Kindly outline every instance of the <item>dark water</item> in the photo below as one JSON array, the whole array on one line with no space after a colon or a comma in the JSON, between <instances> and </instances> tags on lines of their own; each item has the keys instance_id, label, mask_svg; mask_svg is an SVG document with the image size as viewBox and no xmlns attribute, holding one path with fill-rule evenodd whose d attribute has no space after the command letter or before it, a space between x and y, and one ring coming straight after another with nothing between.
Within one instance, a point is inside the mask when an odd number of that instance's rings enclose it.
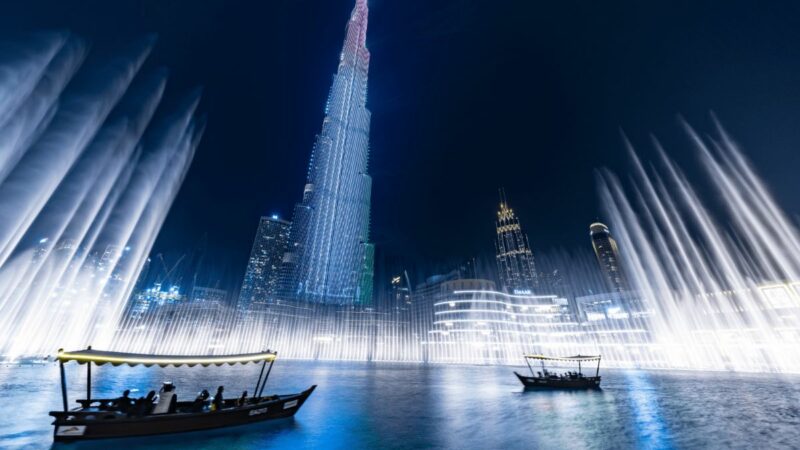
<instances>
[{"instance_id":1,"label":"dark water","mask_svg":"<svg viewBox=\"0 0 800 450\"><path fill-rule=\"evenodd\" d=\"M73 444L57 448L189 448L193 449L308 448L356 449L361 448L421 448L490 449L544 448L549 449L614 448L800 448L800 377L783 377L674 372L605 371L602 392L524 392L508 367L470 366L417 366L413 365L293 361L277 361L266 390L275 393L293 393L316 383L320 386L294 418L223 430L167 436ZM61 408L57 365L30 367L0 367L0 448L49 448L52 444L49 410ZM252 389L259 369L255 365L219 368L94 368L93 397L114 397L127 387L139 388L136 397L158 387L163 379L174 381L182 398L192 398L198 390L224 384L230 396ZM85 388L85 367L67 366L72 402Z\"/></svg>"}]
</instances>

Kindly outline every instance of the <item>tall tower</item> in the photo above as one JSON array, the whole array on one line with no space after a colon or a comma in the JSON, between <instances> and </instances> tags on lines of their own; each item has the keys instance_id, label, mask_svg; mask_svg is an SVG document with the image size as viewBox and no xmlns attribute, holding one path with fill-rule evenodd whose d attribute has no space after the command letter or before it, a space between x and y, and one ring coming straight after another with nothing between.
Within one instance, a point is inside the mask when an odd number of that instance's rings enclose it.
<instances>
[{"instance_id":1,"label":"tall tower","mask_svg":"<svg viewBox=\"0 0 800 450\"><path fill-rule=\"evenodd\" d=\"M270 217L261 217L246 270L237 306L241 310L249 309L253 303L265 303L272 299L276 292L277 276L284 255L288 248L290 223L274 215Z\"/></svg>"},{"instance_id":2,"label":"tall tower","mask_svg":"<svg viewBox=\"0 0 800 450\"><path fill-rule=\"evenodd\" d=\"M291 248L286 256L281 283L281 295L289 298L319 303L342 304L370 303L371 298L374 257L368 234L371 190L371 179L367 172L368 164L370 113L366 108L368 71L370 54L366 46L368 11L367 0L357 0L347 25L346 36L326 105L322 131L317 137L312 153L302 202L296 206L291 235Z\"/></svg>"},{"instance_id":3,"label":"tall tower","mask_svg":"<svg viewBox=\"0 0 800 450\"><path fill-rule=\"evenodd\" d=\"M611 235L608 227L604 223L595 222L590 225L590 234L594 250L597 260L609 286L615 292L621 292L629 290L626 279L619 263L619 252L617 244Z\"/></svg>"},{"instance_id":4,"label":"tall tower","mask_svg":"<svg viewBox=\"0 0 800 450\"><path fill-rule=\"evenodd\" d=\"M501 284L505 291L511 293L530 293L538 286L534 259L527 236L522 230L518 219L511 208L509 208L503 191L501 193L501 198L496 225L497 238L496 243L496 256Z\"/></svg>"}]
</instances>

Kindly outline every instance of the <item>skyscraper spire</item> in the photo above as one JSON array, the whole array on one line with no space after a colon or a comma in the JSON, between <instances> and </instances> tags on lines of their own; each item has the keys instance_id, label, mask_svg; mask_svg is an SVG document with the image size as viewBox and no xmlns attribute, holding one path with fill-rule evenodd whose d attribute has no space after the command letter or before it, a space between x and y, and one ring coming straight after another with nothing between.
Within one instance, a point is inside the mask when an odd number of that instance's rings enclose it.
<instances>
[{"instance_id":1,"label":"skyscraper spire","mask_svg":"<svg viewBox=\"0 0 800 450\"><path fill-rule=\"evenodd\" d=\"M363 50L366 54L367 63L369 59L369 54L366 48L366 37L368 21L368 8L366 0L357 0L349 21L347 27L347 32L343 52L355 56L359 51Z\"/></svg>"},{"instance_id":2,"label":"skyscraper spire","mask_svg":"<svg viewBox=\"0 0 800 450\"><path fill-rule=\"evenodd\" d=\"M370 56L366 43L368 9L366 0L357 0L349 20L338 67L328 97L322 129L316 140L310 160L308 178L301 203L296 206L292 230L292 247L285 259L287 265L282 283L284 296L321 303L351 304L369 302L372 289L373 252L368 240L371 187L371 177L367 174L369 143L370 112L366 109L368 72Z\"/></svg>"},{"instance_id":3,"label":"skyscraper spire","mask_svg":"<svg viewBox=\"0 0 800 450\"><path fill-rule=\"evenodd\" d=\"M530 248L527 236L523 233L518 219L512 209L508 206L505 191L500 189L500 203L496 225L497 237L496 246L498 270L502 287L509 293L531 293L537 286L537 278L533 254Z\"/></svg>"}]
</instances>

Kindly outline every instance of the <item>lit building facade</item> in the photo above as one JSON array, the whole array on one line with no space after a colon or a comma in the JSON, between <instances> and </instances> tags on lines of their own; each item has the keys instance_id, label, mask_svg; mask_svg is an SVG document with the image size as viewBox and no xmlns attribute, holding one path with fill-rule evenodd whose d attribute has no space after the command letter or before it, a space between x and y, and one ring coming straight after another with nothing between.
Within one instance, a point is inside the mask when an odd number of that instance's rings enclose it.
<instances>
[{"instance_id":1,"label":"lit building facade","mask_svg":"<svg viewBox=\"0 0 800 450\"><path fill-rule=\"evenodd\" d=\"M429 359L434 362L519 363L522 354L534 352L562 354L580 349L580 338L583 333L571 312L566 299L552 295L516 295L498 291L494 287L494 283L486 280L459 280L448 283L445 295L439 297L433 305L433 324L428 333L428 347Z\"/></svg>"},{"instance_id":2,"label":"lit building facade","mask_svg":"<svg viewBox=\"0 0 800 450\"><path fill-rule=\"evenodd\" d=\"M619 292L606 292L576 297L576 303L583 319L589 322L593 322L603 320L615 320L642 317L653 313L646 306L637 292L631 291L623 291Z\"/></svg>"},{"instance_id":3,"label":"lit building facade","mask_svg":"<svg viewBox=\"0 0 800 450\"><path fill-rule=\"evenodd\" d=\"M221 305L221 306L228 305L228 291L223 289L201 286L195 286L192 288L191 301L193 303L203 303Z\"/></svg>"},{"instance_id":4,"label":"lit building facade","mask_svg":"<svg viewBox=\"0 0 800 450\"><path fill-rule=\"evenodd\" d=\"M179 286L163 286L162 283L155 283L150 287L134 293L131 298L128 305L128 310L123 319L136 321L148 314L165 305L181 304L186 302L186 296L181 293Z\"/></svg>"},{"instance_id":5,"label":"lit building facade","mask_svg":"<svg viewBox=\"0 0 800 450\"><path fill-rule=\"evenodd\" d=\"M296 206L290 252L285 259L286 265L281 283L281 296L314 303L335 304L369 304L372 294L372 277L374 253L368 236L371 188L371 179L367 172L368 167L370 112L366 109L368 72L370 57L366 44L368 9L366 0L357 0L347 25L346 36L326 105L322 131L317 137L312 153L302 203Z\"/></svg>"},{"instance_id":6,"label":"lit building facade","mask_svg":"<svg viewBox=\"0 0 800 450\"><path fill-rule=\"evenodd\" d=\"M611 235L608 227L604 223L595 222L590 225L590 235L593 247L599 266L605 277L610 289L616 292L621 292L629 290L627 281L620 263L619 252L617 244Z\"/></svg>"},{"instance_id":7,"label":"lit building facade","mask_svg":"<svg viewBox=\"0 0 800 450\"><path fill-rule=\"evenodd\" d=\"M508 205L506 199L502 196L499 210L497 214L496 229L497 234L496 241L496 256L501 286L507 293L530 294L538 287L534 257L530 247L527 235L522 231L520 223L514 212Z\"/></svg>"},{"instance_id":8,"label":"lit building facade","mask_svg":"<svg viewBox=\"0 0 800 450\"><path fill-rule=\"evenodd\" d=\"M239 310L248 310L253 303L262 303L270 301L277 291L278 275L284 255L288 248L291 223L274 216L262 217L259 223L246 270L239 297L238 306Z\"/></svg>"}]
</instances>

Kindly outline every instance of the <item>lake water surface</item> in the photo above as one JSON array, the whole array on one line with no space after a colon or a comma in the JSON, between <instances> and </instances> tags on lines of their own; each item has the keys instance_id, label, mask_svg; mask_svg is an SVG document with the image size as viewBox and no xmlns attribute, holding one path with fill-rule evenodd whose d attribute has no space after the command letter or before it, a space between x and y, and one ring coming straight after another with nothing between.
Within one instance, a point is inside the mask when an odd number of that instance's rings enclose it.
<instances>
[{"instance_id":1,"label":"lake water surface","mask_svg":"<svg viewBox=\"0 0 800 450\"><path fill-rule=\"evenodd\" d=\"M56 448L185 448L198 449L305 448L357 449L365 448L542 449L623 448L800 448L800 377L686 372L603 371L603 390L583 392L525 392L509 367L424 365L348 362L277 361L264 393L296 393L314 383L319 386L294 418L208 432L63 445ZM51 448L52 428L48 411L62 408L57 364L41 366L0 366L0 448ZM251 366L196 368L93 367L93 397L117 397L126 388L138 389L131 396L142 396L166 379L175 382L180 399L191 399L204 387L213 393L217 385L224 384L229 397L237 396L245 389L252 393L259 367ZM85 366L67 365L70 402L85 397Z\"/></svg>"}]
</instances>

